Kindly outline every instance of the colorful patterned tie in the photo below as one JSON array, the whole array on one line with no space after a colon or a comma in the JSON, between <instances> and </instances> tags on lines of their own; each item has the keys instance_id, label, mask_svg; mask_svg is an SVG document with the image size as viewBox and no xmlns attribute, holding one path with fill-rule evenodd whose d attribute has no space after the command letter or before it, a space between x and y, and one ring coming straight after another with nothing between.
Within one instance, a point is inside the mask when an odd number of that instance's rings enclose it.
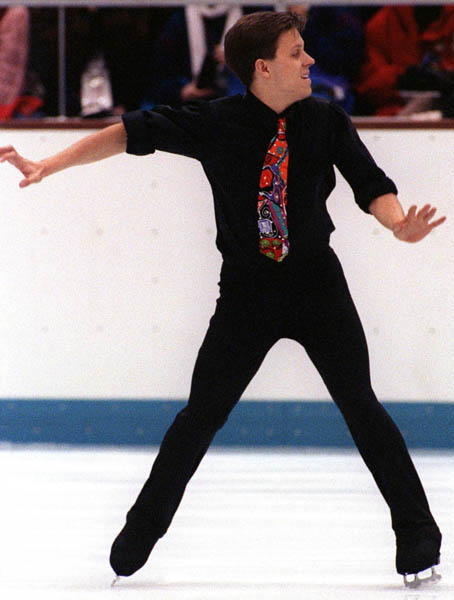
<instances>
[{"instance_id":1,"label":"colorful patterned tie","mask_svg":"<svg viewBox=\"0 0 454 600\"><path fill-rule=\"evenodd\" d=\"M286 207L287 201L288 147L285 134L286 124L285 116L278 119L278 131L271 141L267 152L262 170L259 187L258 206L259 248L261 253L270 258L279 262L287 256L289 248Z\"/></svg>"}]
</instances>

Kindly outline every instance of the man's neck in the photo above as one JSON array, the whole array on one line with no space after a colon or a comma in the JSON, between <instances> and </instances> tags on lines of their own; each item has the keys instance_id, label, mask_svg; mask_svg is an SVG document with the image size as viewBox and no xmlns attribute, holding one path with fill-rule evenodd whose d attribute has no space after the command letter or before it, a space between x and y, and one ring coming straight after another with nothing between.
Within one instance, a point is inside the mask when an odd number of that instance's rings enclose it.
<instances>
[{"instance_id":1,"label":"man's neck","mask_svg":"<svg viewBox=\"0 0 454 600\"><path fill-rule=\"evenodd\" d=\"M256 86L252 86L248 89L253 95L277 114L280 114L294 102L286 98L280 98L274 93L268 93L264 90L258 90Z\"/></svg>"}]
</instances>

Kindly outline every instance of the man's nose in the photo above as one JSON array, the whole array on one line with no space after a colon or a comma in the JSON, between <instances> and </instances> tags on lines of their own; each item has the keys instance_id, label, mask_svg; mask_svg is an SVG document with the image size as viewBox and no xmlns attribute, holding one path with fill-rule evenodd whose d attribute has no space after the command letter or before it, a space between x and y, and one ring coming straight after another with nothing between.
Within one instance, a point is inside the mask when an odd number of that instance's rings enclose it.
<instances>
[{"instance_id":1,"label":"man's nose","mask_svg":"<svg viewBox=\"0 0 454 600\"><path fill-rule=\"evenodd\" d=\"M308 53L305 52L303 57L304 65L307 66L311 66L315 64L315 59L311 57Z\"/></svg>"}]
</instances>

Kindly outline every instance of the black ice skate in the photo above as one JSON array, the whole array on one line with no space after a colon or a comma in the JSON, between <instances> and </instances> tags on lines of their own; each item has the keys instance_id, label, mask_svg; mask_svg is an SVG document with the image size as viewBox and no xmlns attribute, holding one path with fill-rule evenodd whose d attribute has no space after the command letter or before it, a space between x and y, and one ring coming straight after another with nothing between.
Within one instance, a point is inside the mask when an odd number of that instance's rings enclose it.
<instances>
[{"instance_id":1,"label":"black ice skate","mask_svg":"<svg viewBox=\"0 0 454 600\"><path fill-rule=\"evenodd\" d=\"M435 583L441 579L441 575L436 572L435 567L440 561L441 534L432 534L423 538L421 534L418 536L410 536L397 540L396 568L398 573L403 575L405 586L413 588L419 587L423 583ZM430 570L430 574L423 574L423 572Z\"/></svg>"},{"instance_id":2,"label":"black ice skate","mask_svg":"<svg viewBox=\"0 0 454 600\"><path fill-rule=\"evenodd\" d=\"M110 555L110 563L117 576L114 583L118 580L118 576L130 576L142 567L146 562L154 546L159 539L152 527L149 520L136 514L128 513L127 520L125 525L113 543Z\"/></svg>"}]
</instances>

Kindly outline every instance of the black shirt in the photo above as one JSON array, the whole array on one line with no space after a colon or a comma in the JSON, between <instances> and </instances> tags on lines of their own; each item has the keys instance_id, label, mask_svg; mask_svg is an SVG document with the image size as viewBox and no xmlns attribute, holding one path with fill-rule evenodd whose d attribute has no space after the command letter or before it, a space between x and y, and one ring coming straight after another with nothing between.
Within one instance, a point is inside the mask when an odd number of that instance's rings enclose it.
<instances>
[{"instance_id":1,"label":"black shirt","mask_svg":"<svg viewBox=\"0 0 454 600\"><path fill-rule=\"evenodd\" d=\"M157 106L151 110L137 111L122 115L127 134L127 153L144 156L158 150L191 157L200 161L213 190L217 232L216 243L226 264L274 269L287 262L295 263L305 259L321 246L327 244L334 227L326 208L326 201L335 186L334 164L352 187L357 205L366 212L372 200L385 193L397 193L396 186L377 165L360 139L347 114L335 104L311 97L293 104L279 115L248 91L244 96L240 95L189 104L177 110L167 106ZM280 264L259 253L259 244L257 204L259 182L265 155L270 141L277 131L277 118L286 115L287 121L286 133L289 151L287 216L290 246L289 256Z\"/></svg>"}]
</instances>

